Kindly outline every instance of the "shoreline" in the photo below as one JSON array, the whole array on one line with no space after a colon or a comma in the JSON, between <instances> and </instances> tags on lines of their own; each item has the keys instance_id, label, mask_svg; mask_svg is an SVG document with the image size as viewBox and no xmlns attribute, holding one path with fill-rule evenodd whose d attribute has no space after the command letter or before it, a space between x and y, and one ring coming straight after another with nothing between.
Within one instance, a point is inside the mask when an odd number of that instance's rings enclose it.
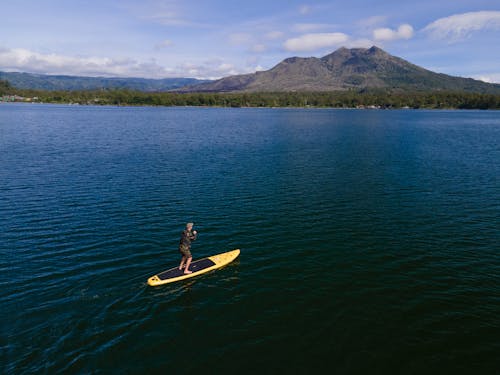
<instances>
[{"instance_id":1,"label":"shoreline","mask_svg":"<svg viewBox=\"0 0 500 375\"><path fill-rule=\"evenodd\" d=\"M415 91L409 92L389 90L357 91L305 92L231 92L208 93L150 92L122 90L84 91L62 91L26 90L11 88L7 90L0 90L0 102L46 103L76 105L159 106L167 107L176 106L231 108L311 108L366 109L372 110L379 109L447 109L500 109L500 94L493 94L459 91Z\"/></svg>"},{"instance_id":2,"label":"shoreline","mask_svg":"<svg viewBox=\"0 0 500 375\"><path fill-rule=\"evenodd\" d=\"M337 107L315 106L230 106L208 105L159 105L137 104L97 104L85 103L47 102L21 101L0 101L0 105L48 105L71 107L84 107L107 108L111 107L118 108L195 108L206 109L210 108L221 109L264 109L315 110L352 110L375 111L461 111L499 111L500 108L466 108L446 107L442 108L426 107L393 107L387 108L381 107L377 108L367 107Z\"/></svg>"}]
</instances>

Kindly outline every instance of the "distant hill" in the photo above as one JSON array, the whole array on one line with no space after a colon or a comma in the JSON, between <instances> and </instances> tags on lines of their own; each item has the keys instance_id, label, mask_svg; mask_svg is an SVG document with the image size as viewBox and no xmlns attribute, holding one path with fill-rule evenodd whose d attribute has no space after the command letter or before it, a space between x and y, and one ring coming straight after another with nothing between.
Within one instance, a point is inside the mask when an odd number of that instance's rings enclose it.
<instances>
[{"instance_id":1,"label":"distant hill","mask_svg":"<svg viewBox=\"0 0 500 375\"><path fill-rule=\"evenodd\" d=\"M10 72L0 72L0 80L8 81L13 87L21 89L31 89L55 91L56 90L85 90L108 89L127 89L148 92L153 92L166 91L190 85L206 82L208 81L199 80L192 78L177 78L155 79L133 78L116 78L94 77L86 77L59 75L50 75Z\"/></svg>"},{"instance_id":2,"label":"distant hill","mask_svg":"<svg viewBox=\"0 0 500 375\"><path fill-rule=\"evenodd\" d=\"M182 92L280 92L303 91L330 91L354 89L358 90L367 89L383 89L425 91L458 91L500 94L500 84L491 84L468 78L455 77L430 71L394 56L375 46L368 49L360 48L351 49L341 48L330 54L321 58L310 57L306 58L292 57L286 59L271 69L250 74L232 76L209 82L189 86L181 89Z\"/></svg>"}]
</instances>

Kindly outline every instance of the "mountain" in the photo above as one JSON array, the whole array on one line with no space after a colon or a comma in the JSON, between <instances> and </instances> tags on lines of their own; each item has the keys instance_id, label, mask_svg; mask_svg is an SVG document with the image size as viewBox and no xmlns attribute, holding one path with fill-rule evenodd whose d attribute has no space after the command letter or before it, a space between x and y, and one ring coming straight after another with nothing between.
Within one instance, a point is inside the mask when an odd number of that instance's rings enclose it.
<instances>
[{"instance_id":1,"label":"mountain","mask_svg":"<svg viewBox=\"0 0 500 375\"><path fill-rule=\"evenodd\" d=\"M469 78L455 77L430 71L388 53L374 46L368 49L358 48L351 49L341 48L321 58L311 57L307 58L295 57L287 58L271 69L250 74L232 76L213 81L205 81L192 78L172 78L160 79L85 77L59 75L47 75L24 73L12 73L0 72L0 80L8 81L13 87L22 89L65 90L126 89L147 92L171 91L180 92L289 92L298 91L321 92L343 90L387 89L397 91L461 91L466 92L500 94L500 84L491 84Z\"/></svg>"},{"instance_id":2,"label":"mountain","mask_svg":"<svg viewBox=\"0 0 500 375\"><path fill-rule=\"evenodd\" d=\"M279 92L302 91L330 91L354 89L358 90L369 89L389 89L423 91L446 90L500 94L500 84L491 84L468 78L455 77L430 71L388 53L375 46L368 49L360 48L349 49L341 48L330 54L321 58L310 57L306 58L295 57L287 58L271 69L250 74L232 76L209 82L189 86L178 90L184 92Z\"/></svg>"},{"instance_id":3,"label":"mountain","mask_svg":"<svg viewBox=\"0 0 500 375\"><path fill-rule=\"evenodd\" d=\"M85 90L108 89L126 89L149 92L165 91L208 81L199 80L192 78L177 78L155 79L133 78L116 78L94 77L86 77L59 75L48 75L12 72L0 72L0 80L8 81L12 86L21 89L28 89L47 90L51 91L58 90Z\"/></svg>"}]
</instances>

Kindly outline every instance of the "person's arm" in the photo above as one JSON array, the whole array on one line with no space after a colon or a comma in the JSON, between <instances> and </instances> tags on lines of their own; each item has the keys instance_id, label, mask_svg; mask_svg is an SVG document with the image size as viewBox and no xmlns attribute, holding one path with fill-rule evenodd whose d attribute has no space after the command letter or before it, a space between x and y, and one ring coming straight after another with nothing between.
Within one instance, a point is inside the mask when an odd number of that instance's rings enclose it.
<instances>
[{"instance_id":1,"label":"person's arm","mask_svg":"<svg viewBox=\"0 0 500 375\"><path fill-rule=\"evenodd\" d=\"M191 235L190 236L190 240L192 241L196 240L197 236L197 231L192 231Z\"/></svg>"}]
</instances>

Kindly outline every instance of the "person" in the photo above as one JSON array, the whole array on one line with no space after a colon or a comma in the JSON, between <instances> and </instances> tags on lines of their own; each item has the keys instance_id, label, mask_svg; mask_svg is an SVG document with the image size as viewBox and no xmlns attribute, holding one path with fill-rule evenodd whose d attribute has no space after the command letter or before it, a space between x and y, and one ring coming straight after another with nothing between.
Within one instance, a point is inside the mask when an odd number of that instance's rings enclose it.
<instances>
[{"instance_id":1,"label":"person","mask_svg":"<svg viewBox=\"0 0 500 375\"><path fill-rule=\"evenodd\" d=\"M186 223L186 229L182 233L179 245L179 250L182 255L181 262L179 266L179 270L182 270L184 267L184 274L189 274L193 272L188 269L192 261L191 248L191 242L197 239L197 231L192 231L194 224L192 223Z\"/></svg>"}]
</instances>

